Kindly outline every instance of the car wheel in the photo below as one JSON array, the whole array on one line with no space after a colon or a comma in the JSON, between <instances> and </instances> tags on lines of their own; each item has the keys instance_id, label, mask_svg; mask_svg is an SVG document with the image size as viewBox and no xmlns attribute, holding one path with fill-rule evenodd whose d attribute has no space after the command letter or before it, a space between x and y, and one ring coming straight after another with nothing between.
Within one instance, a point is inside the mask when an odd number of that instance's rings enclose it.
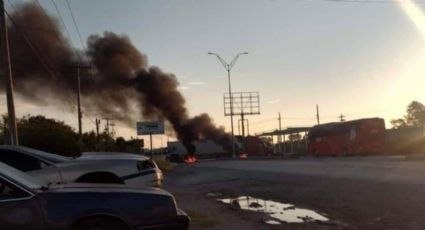
<instances>
[{"instance_id":1,"label":"car wheel","mask_svg":"<svg viewBox=\"0 0 425 230\"><path fill-rule=\"evenodd\" d=\"M76 224L72 229L73 230L128 230L129 228L121 221L110 218L105 218L99 217L101 218L91 218L85 219Z\"/></svg>"}]
</instances>

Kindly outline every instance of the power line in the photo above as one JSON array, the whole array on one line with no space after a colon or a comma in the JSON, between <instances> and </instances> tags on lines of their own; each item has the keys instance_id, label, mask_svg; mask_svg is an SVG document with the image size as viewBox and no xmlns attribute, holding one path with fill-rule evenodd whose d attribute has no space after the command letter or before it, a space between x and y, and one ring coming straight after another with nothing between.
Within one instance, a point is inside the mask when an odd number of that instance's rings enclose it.
<instances>
[{"instance_id":1,"label":"power line","mask_svg":"<svg viewBox=\"0 0 425 230\"><path fill-rule=\"evenodd\" d=\"M68 36L69 40L70 41L72 46L74 47L74 44L73 44L71 35L65 23L61 13L55 1L56 0L51 0L51 1L55 8L58 16L62 24L62 25L66 32ZM88 113L86 112L83 113L81 110L81 114L84 114L87 118L90 121L94 124L96 124L96 122L86 114ZM76 50L76 54L80 60L80 62L83 62L82 58ZM79 33L78 27L77 30Z\"/></svg>"},{"instance_id":2,"label":"power line","mask_svg":"<svg viewBox=\"0 0 425 230\"><path fill-rule=\"evenodd\" d=\"M66 3L71 16L72 20L77 32L81 45L84 50L86 49L83 41L82 36L77 23L71 6L68 0L65 0ZM99 91L96 85L94 86L96 93L99 92ZM83 61L80 55L77 53L78 56L81 62L83 62ZM95 121L91 120L92 122L96 124ZM53 1L55 0L51 0Z\"/></svg>"},{"instance_id":3,"label":"power line","mask_svg":"<svg viewBox=\"0 0 425 230\"><path fill-rule=\"evenodd\" d=\"M346 3L355 3L364 4L362 3L368 4L372 4L376 3L381 4L379 3L390 4L400 3L407 4L413 3L420 4L424 4L425 2L425 1L421 0L411 0L413 1L407 0L314 0L317 2L321 1L323 2L327 2ZM303 0L306 1L312 2L311 0Z\"/></svg>"},{"instance_id":4,"label":"power line","mask_svg":"<svg viewBox=\"0 0 425 230\"><path fill-rule=\"evenodd\" d=\"M41 8L43 8L40 2L38 1L40 0L35 0L34 2Z\"/></svg>"},{"instance_id":5,"label":"power line","mask_svg":"<svg viewBox=\"0 0 425 230\"><path fill-rule=\"evenodd\" d=\"M29 37L24 28L21 27L13 18L10 13L5 10L4 11L5 13L8 18L15 28L22 36L29 47L32 51L37 57L48 74L50 76L55 80L57 81L58 80L57 76L59 75L57 70L48 62L46 58L44 58L34 45L29 38ZM70 105L74 107L74 109L78 109L78 107L75 102L71 95L67 94L69 95L65 96L65 100L67 100ZM68 35L70 35L65 24L58 8L54 1L55 0L52 0L53 5L54 4L60 18L66 31L67 31ZM93 115L88 115L88 112L84 111L81 112L86 116L88 120L94 124L96 124L96 122L91 118L89 117ZM10 0L8 0L8 2L15 12L17 9L14 5ZM38 0L36 0L37 4L41 7L41 6ZM81 59L80 55L77 56Z\"/></svg>"},{"instance_id":6,"label":"power line","mask_svg":"<svg viewBox=\"0 0 425 230\"><path fill-rule=\"evenodd\" d=\"M12 0L8 0L9 5L16 11L16 7L15 6L11 1Z\"/></svg>"},{"instance_id":7,"label":"power line","mask_svg":"<svg viewBox=\"0 0 425 230\"><path fill-rule=\"evenodd\" d=\"M417 3L425 3L425 1L415 0L409 1L411 0L326 0L324 1L342 2L362 3L412 3L410 2Z\"/></svg>"},{"instance_id":8,"label":"power line","mask_svg":"<svg viewBox=\"0 0 425 230\"><path fill-rule=\"evenodd\" d=\"M45 69L48 73L54 80L58 80L56 76L58 75L56 70L51 70L55 68L50 66L38 51L34 45L30 40L29 37L24 29L18 25L8 11L4 10L4 11L6 15L14 26L17 31L22 35L24 39L27 44L37 57ZM69 98L72 96L68 95L67 99L70 104L76 108L77 108L77 106L73 99ZM11 3L12 8L16 9ZM10 0L9 0L9 4L10 2Z\"/></svg>"},{"instance_id":9,"label":"power line","mask_svg":"<svg viewBox=\"0 0 425 230\"><path fill-rule=\"evenodd\" d=\"M18 25L10 14L5 10L4 11L5 13L9 19L15 27L15 28L23 37L25 41L29 47L34 53L37 57L48 73L53 79L57 79L55 74L45 61L41 55L30 40L26 32ZM15 9L13 5L11 3L11 6ZM10 2L10 0L9 0L9 4Z\"/></svg>"},{"instance_id":10,"label":"power line","mask_svg":"<svg viewBox=\"0 0 425 230\"><path fill-rule=\"evenodd\" d=\"M79 29L74 16L71 6L68 0L65 0L67 4L68 8L69 9L72 20L75 27L78 35L79 37L79 39L84 50L85 48L85 46Z\"/></svg>"},{"instance_id":11,"label":"power line","mask_svg":"<svg viewBox=\"0 0 425 230\"><path fill-rule=\"evenodd\" d=\"M63 27L67 34L70 40L71 44L72 44L71 34L70 33L63 19L62 14L61 14L59 9L55 1L56 0L51 0L52 4L53 4L55 9L56 9L57 14L61 22Z\"/></svg>"}]
</instances>

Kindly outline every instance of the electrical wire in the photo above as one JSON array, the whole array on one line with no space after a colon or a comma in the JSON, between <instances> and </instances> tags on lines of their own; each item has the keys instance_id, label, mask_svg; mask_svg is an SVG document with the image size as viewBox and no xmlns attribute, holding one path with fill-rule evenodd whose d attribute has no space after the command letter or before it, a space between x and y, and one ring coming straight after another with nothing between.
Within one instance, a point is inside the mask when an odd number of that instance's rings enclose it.
<instances>
[{"instance_id":1,"label":"electrical wire","mask_svg":"<svg viewBox=\"0 0 425 230\"><path fill-rule=\"evenodd\" d=\"M61 21L62 25L68 36L71 43L72 43L72 41L70 33L65 23L58 7L55 1L51 0L52 4L53 4L58 16L60 21ZM43 59L32 43L30 41L25 31L21 31L23 32L22 34L27 43L40 60L44 60ZM91 116L88 112L82 110L81 113L84 114L87 119L94 124L96 124L96 122L91 118L92 114ZM68 101L72 103L69 103L75 108L73 109L78 109L78 105L71 99ZM13 18L7 13L6 13L8 17L15 26L15 27L19 27L16 22L14 22ZM50 74L56 78L54 73L50 69L46 64L45 66L46 70L51 72ZM11 5L14 10L16 10L16 8L12 3L10 0L8 0L9 4ZM42 8L41 4L38 0L34 1ZM82 60L81 56L77 54L77 55L81 61L83 61ZM78 27L77 30L78 32Z\"/></svg>"},{"instance_id":2,"label":"electrical wire","mask_svg":"<svg viewBox=\"0 0 425 230\"><path fill-rule=\"evenodd\" d=\"M41 8L43 8L40 2L38 1L40 0L34 0L35 3Z\"/></svg>"},{"instance_id":3,"label":"electrical wire","mask_svg":"<svg viewBox=\"0 0 425 230\"><path fill-rule=\"evenodd\" d=\"M54 80L59 80L56 76L54 68L49 66L46 61L38 51L34 45L30 40L25 30L19 25L18 25L9 12L5 9L4 8L4 12L17 31L22 35L24 39L27 44L37 57L45 69L48 73ZM75 103L74 99L71 99L71 95L68 95L67 99L68 103L74 107L74 109L78 109L78 105ZM13 4L11 4L10 0L8 0L10 4L15 11L16 9ZM93 120L89 118L92 122L94 122Z\"/></svg>"},{"instance_id":4,"label":"electrical wire","mask_svg":"<svg viewBox=\"0 0 425 230\"><path fill-rule=\"evenodd\" d=\"M85 47L80 31L76 21L70 4L68 0L65 0L67 4L68 8L69 9L72 20L75 27L78 35L79 37L79 39L84 50L85 48Z\"/></svg>"},{"instance_id":5,"label":"electrical wire","mask_svg":"<svg viewBox=\"0 0 425 230\"><path fill-rule=\"evenodd\" d=\"M35 48L34 44L29 40L29 37L25 30L20 27L15 21L11 15L10 15L6 9L4 9L4 12L9 19L11 23L15 26L15 28L23 37L25 41L29 47L37 57L45 69L48 73L53 79L57 79L56 76L56 75L52 69L49 65L43 58L39 51ZM14 7L12 4L11 5L14 9Z\"/></svg>"},{"instance_id":6,"label":"electrical wire","mask_svg":"<svg viewBox=\"0 0 425 230\"><path fill-rule=\"evenodd\" d=\"M62 25L68 36L71 43L72 44L71 34L70 33L63 19L62 14L61 14L59 9L55 1L56 0L51 0L52 4L53 4L59 18L59 21L60 19ZM73 44L72 46L74 46Z\"/></svg>"},{"instance_id":7,"label":"electrical wire","mask_svg":"<svg viewBox=\"0 0 425 230\"><path fill-rule=\"evenodd\" d=\"M343 3L347 3L372 4L376 3L381 4L389 4L402 3L409 4L413 2L413 3L418 4L425 4L425 1L423 0L411 0L413 1L407 0L303 0L306 2L328 2ZM293 0L288 0L291 1L295 1Z\"/></svg>"}]
</instances>

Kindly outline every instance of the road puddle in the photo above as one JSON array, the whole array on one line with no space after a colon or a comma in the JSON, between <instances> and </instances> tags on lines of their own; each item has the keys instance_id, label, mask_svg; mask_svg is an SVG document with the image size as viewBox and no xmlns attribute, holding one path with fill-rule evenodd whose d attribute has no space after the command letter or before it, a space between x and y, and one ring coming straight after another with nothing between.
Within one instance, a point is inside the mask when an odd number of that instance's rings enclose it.
<instances>
[{"instance_id":1,"label":"road puddle","mask_svg":"<svg viewBox=\"0 0 425 230\"><path fill-rule=\"evenodd\" d=\"M264 223L274 225L281 224L282 222L291 223L321 222L325 222L330 220L328 218L310 209L298 208L291 204L286 203L282 203L270 200L266 200L253 197L249 196L240 196L236 198L231 198L219 199L217 200L226 204L231 205L238 208L242 210L246 210L253 211L265 214Z\"/></svg>"}]
</instances>

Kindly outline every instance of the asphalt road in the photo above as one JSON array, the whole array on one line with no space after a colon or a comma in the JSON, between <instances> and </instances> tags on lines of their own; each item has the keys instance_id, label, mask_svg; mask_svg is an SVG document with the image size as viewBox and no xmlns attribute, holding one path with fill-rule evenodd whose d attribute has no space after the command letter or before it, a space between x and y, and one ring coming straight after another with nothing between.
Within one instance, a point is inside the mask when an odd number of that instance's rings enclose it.
<instances>
[{"instance_id":1,"label":"asphalt road","mask_svg":"<svg viewBox=\"0 0 425 230\"><path fill-rule=\"evenodd\" d=\"M165 188L176 194L179 205L196 217L191 229L355 229L424 229L425 221L422 217L425 211L425 161L410 161L398 158L376 157L368 158L310 158L286 160L244 160L206 161L191 165L180 164L171 174L167 175ZM217 202L215 197L208 196L207 193L217 193L229 197L241 195L246 195L288 203L301 207L315 210L332 220L331 224L325 225L317 223L269 225L263 223L263 215L256 213L238 210Z\"/></svg>"}]
</instances>

